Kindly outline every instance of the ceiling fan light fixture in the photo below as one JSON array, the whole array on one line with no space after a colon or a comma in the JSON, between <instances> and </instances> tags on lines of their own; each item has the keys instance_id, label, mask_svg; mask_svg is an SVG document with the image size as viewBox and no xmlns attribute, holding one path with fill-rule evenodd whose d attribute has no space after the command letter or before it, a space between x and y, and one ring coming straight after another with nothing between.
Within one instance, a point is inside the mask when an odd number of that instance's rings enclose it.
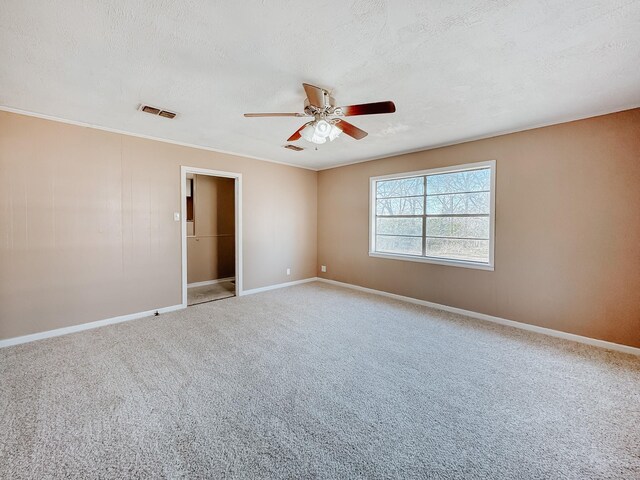
<instances>
[{"instance_id":1,"label":"ceiling fan light fixture","mask_svg":"<svg viewBox=\"0 0 640 480\"><path fill-rule=\"evenodd\" d=\"M315 124L315 134L318 136L325 138L329 136L331 132L331 125L325 120L318 120Z\"/></svg>"},{"instance_id":2,"label":"ceiling fan light fixture","mask_svg":"<svg viewBox=\"0 0 640 480\"><path fill-rule=\"evenodd\" d=\"M342 132L340 129L325 120L321 119L322 120L315 121L309 124L299 132L302 138L310 142L317 144L324 144L327 140L332 141L338 137Z\"/></svg>"},{"instance_id":3,"label":"ceiling fan light fixture","mask_svg":"<svg viewBox=\"0 0 640 480\"><path fill-rule=\"evenodd\" d=\"M300 135L306 140L313 143L318 144L322 144L326 142L326 136L322 136L318 134L317 127L317 122L313 122L305 127L304 129L300 131Z\"/></svg>"},{"instance_id":4,"label":"ceiling fan light fixture","mask_svg":"<svg viewBox=\"0 0 640 480\"><path fill-rule=\"evenodd\" d=\"M245 113L244 117L313 117L312 121L301 126L286 140L290 142L302 139L315 144L321 144L337 139L343 132L348 136L357 140L361 140L367 136L367 132L338 117L394 113L396 111L395 104L391 101L387 101L341 106L337 106L334 98L330 96L329 91L313 85L302 83L307 97L304 102L304 113Z\"/></svg>"}]
</instances>

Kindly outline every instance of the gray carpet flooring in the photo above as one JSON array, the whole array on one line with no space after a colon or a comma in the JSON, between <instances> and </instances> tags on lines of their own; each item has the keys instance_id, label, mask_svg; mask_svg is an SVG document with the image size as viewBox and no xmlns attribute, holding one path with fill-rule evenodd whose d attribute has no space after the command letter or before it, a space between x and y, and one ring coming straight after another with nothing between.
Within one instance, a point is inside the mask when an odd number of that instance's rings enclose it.
<instances>
[{"instance_id":1,"label":"gray carpet flooring","mask_svg":"<svg viewBox=\"0 0 640 480\"><path fill-rule=\"evenodd\" d=\"M0 478L387 478L562 479L640 478L640 359L320 283L314 283L195 306L185 310L0 350Z\"/></svg>"},{"instance_id":2,"label":"gray carpet flooring","mask_svg":"<svg viewBox=\"0 0 640 480\"><path fill-rule=\"evenodd\" d=\"M229 281L210 285L188 288L188 300L187 302L189 306L230 297L235 296L235 283Z\"/></svg>"}]
</instances>

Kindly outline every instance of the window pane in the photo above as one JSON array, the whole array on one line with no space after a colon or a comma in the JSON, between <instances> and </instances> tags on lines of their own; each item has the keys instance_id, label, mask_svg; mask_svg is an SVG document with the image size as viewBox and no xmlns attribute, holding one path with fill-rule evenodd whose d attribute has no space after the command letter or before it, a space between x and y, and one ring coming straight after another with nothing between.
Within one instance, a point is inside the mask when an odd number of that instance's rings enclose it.
<instances>
[{"instance_id":1,"label":"window pane","mask_svg":"<svg viewBox=\"0 0 640 480\"><path fill-rule=\"evenodd\" d=\"M377 198L398 197L420 195L424 195L424 177L414 177L402 179L383 181L376 181Z\"/></svg>"},{"instance_id":2,"label":"window pane","mask_svg":"<svg viewBox=\"0 0 640 480\"><path fill-rule=\"evenodd\" d=\"M377 215L422 215L423 211L424 197L408 197L406 198L399 198L381 199L377 200L376 211Z\"/></svg>"},{"instance_id":3,"label":"window pane","mask_svg":"<svg viewBox=\"0 0 640 480\"><path fill-rule=\"evenodd\" d=\"M490 168L484 168L486 169L472 170L454 173L438 174L427 176L427 194L437 194L461 192L470 192L486 190L490 190Z\"/></svg>"},{"instance_id":4,"label":"window pane","mask_svg":"<svg viewBox=\"0 0 640 480\"><path fill-rule=\"evenodd\" d=\"M490 221L489 217L431 217L427 218L426 231L426 236L449 237L459 237L489 239Z\"/></svg>"},{"instance_id":5,"label":"window pane","mask_svg":"<svg viewBox=\"0 0 640 480\"><path fill-rule=\"evenodd\" d=\"M376 251L384 253L397 253L411 255L422 255L422 238L418 237L381 236L376 236Z\"/></svg>"},{"instance_id":6,"label":"window pane","mask_svg":"<svg viewBox=\"0 0 640 480\"><path fill-rule=\"evenodd\" d=\"M422 236L422 217L415 218L377 218L376 223L376 230L377 234L413 235Z\"/></svg>"},{"instance_id":7,"label":"window pane","mask_svg":"<svg viewBox=\"0 0 640 480\"><path fill-rule=\"evenodd\" d=\"M427 196L427 214L435 215L438 214L489 214L490 200L490 192L484 192L482 193L454 194L431 196Z\"/></svg>"},{"instance_id":8,"label":"window pane","mask_svg":"<svg viewBox=\"0 0 640 480\"><path fill-rule=\"evenodd\" d=\"M436 238L427 238L426 243L426 256L472 261L489 263L489 240L460 240Z\"/></svg>"}]
</instances>

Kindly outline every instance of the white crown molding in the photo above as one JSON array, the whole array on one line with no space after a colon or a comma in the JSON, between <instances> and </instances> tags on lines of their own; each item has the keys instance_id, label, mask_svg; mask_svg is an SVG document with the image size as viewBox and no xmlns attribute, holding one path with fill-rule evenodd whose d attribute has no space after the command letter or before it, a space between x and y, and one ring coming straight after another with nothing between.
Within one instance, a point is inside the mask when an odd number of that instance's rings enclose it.
<instances>
[{"instance_id":1,"label":"white crown molding","mask_svg":"<svg viewBox=\"0 0 640 480\"><path fill-rule=\"evenodd\" d=\"M225 154L287 166L306 170L317 171L316 168L309 167L248 155L230 151L223 150L201 145L193 144L151 136L112 128L63 118L45 114L20 109L4 105L0 105L0 111L4 111L8 112L72 125L104 131L111 133L119 134L176 145L191 148Z\"/></svg>"},{"instance_id":2,"label":"white crown molding","mask_svg":"<svg viewBox=\"0 0 640 480\"><path fill-rule=\"evenodd\" d=\"M640 348L615 343L569 333L547 328L506 319L476 312L431 302L378 290L368 288L356 285L319 277L318 281L342 287L391 298L397 300L458 314L481 320L549 336L624 353L640 356Z\"/></svg>"},{"instance_id":3,"label":"white crown molding","mask_svg":"<svg viewBox=\"0 0 640 480\"><path fill-rule=\"evenodd\" d=\"M543 122L527 127L508 129L477 136L459 139L449 142L445 142L429 146L415 148L354 161L341 163L324 167L310 167L233 152L200 145L182 142L125 131L79 121L70 120L50 115L20 109L0 104L0 111L4 111L88 128L166 143L202 150L231 155L318 172L363 163L432 150L510 134L522 132L596 117L640 108L640 103L611 110L605 110L581 116L571 116L555 121Z\"/></svg>"},{"instance_id":4,"label":"white crown molding","mask_svg":"<svg viewBox=\"0 0 640 480\"><path fill-rule=\"evenodd\" d=\"M605 110L581 116L569 116L556 121L543 122L527 127L523 127L512 129L508 129L482 135L454 140L455 141L441 143L430 146L405 150L394 153L371 157L366 159L342 163L330 166L317 168L316 171L321 171L344 167L377 160L381 160L415 153L424 152L441 148L458 145L471 142L517 133L578 121L640 108L640 103L629 106L627 106L612 110Z\"/></svg>"},{"instance_id":5,"label":"white crown molding","mask_svg":"<svg viewBox=\"0 0 640 480\"><path fill-rule=\"evenodd\" d=\"M119 316L101 320L60 328L32 334L0 340L0 348L12 346L31 342L48 338L60 336L124 322L138 319L155 315L157 313L161 314L183 309L183 305L180 304L142 312Z\"/></svg>"}]
</instances>

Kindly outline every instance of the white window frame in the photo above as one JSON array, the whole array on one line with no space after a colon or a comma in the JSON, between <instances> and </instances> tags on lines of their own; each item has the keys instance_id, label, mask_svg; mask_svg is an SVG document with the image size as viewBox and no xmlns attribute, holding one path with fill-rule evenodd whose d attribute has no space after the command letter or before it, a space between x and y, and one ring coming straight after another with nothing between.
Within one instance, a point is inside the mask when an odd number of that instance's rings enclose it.
<instances>
[{"instance_id":1,"label":"white window frame","mask_svg":"<svg viewBox=\"0 0 640 480\"><path fill-rule=\"evenodd\" d=\"M460 267L494 271L495 223L495 194L496 160L486 161L417 171L397 173L380 176L370 177L369 220L369 256L373 257L408 261ZM489 237L489 262L480 262L432 257L376 252L375 242L376 234L376 182L382 180L390 180L445 173L454 173L490 167L490 209L489 216L490 220Z\"/></svg>"}]
</instances>

